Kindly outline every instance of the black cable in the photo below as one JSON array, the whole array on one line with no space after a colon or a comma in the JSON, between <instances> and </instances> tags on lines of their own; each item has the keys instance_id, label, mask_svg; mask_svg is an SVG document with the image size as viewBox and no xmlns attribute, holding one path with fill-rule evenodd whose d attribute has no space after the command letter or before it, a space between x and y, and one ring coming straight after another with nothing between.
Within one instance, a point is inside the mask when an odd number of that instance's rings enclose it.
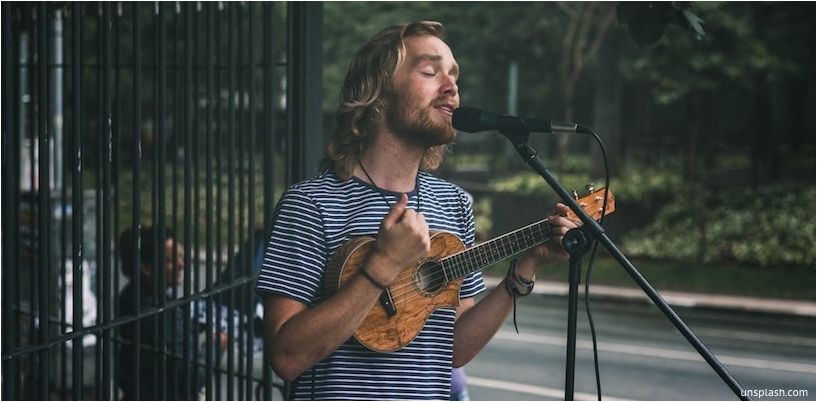
<instances>
[{"instance_id":1,"label":"black cable","mask_svg":"<svg viewBox=\"0 0 817 402\"><path fill-rule=\"evenodd\" d=\"M589 299L589 292L590 278L594 262L598 247L598 240L594 240L585 277L585 290L584 295L586 311L588 318L592 340L596 383L598 400L602 401L602 396L598 358L597 339L594 322L590 308ZM606 214L609 189L609 168L606 150L599 136L590 129L588 135L592 135L598 144L602 154L605 175L604 196L602 206L602 213L598 223L602 225Z\"/></svg>"}]
</instances>

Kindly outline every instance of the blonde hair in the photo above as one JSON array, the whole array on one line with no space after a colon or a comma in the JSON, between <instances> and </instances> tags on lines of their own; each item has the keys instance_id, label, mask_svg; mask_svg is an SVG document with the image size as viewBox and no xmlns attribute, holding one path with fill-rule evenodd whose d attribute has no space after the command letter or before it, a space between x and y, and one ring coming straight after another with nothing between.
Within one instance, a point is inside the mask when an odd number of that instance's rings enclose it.
<instances>
[{"instance_id":1,"label":"blonde hair","mask_svg":"<svg viewBox=\"0 0 817 402\"><path fill-rule=\"evenodd\" d=\"M421 21L419 22L405 23L385 28L365 42L352 58L347 74L340 92L340 105L335 113L334 130L327 144L320 166L321 171L333 169L336 175L343 180L349 179L361 155L372 135L373 123L379 118L386 104L387 95L392 88L394 73L405 57L405 40L410 37L429 35L444 39L444 28L441 23L433 21ZM439 167L445 154L446 145L433 146L426 152L419 166L420 170L433 170Z\"/></svg>"}]
</instances>

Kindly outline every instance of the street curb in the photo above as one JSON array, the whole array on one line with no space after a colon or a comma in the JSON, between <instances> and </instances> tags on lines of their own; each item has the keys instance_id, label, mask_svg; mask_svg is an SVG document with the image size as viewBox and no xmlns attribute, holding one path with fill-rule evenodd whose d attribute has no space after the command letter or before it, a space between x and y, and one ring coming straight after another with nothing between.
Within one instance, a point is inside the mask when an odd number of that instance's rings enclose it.
<instances>
[{"instance_id":1,"label":"street curb","mask_svg":"<svg viewBox=\"0 0 817 402\"><path fill-rule=\"evenodd\" d=\"M815 302L781 299L750 297L719 295L674 291L660 291L661 296L672 306L696 308L706 308L793 315L815 317ZM639 288L631 288L591 284L590 293L591 298L601 298L632 301L640 301L651 302L644 292ZM541 295L562 296L568 296L568 284L541 280L536 282L533 293ZM501 282L502 277L486 276L484 278L487 287L492 288ZM580 295L584 295L584 286L582 283L579 290Z\"/></svg>"}]
</instances>

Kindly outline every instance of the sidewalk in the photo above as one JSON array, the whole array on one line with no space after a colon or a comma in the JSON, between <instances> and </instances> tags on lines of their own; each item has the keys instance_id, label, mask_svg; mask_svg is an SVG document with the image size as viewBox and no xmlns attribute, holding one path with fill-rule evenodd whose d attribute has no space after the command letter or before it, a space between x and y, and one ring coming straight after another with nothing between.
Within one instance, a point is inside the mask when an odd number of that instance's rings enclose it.
<instances>
[{"instance_id":1,"label":"sidewalk","mask_svg":"<svg viewBox=\"0 0 817 402\"><path fill-rule=\"evenodd\" d=\"M721 295L673 291L659 291L662 297L672 306L699 308L710 308L805 316L815 317L815 302L795 300ZM641 289L637 287L621 287L590 284L591 298L636 301L640 300L648 303L652 303ZM536 294L559 296L567 296L569 287L566 283L543 281L537 281L533 291ZM490 288L497 285L503 278L485 276L486 285ZM584 284L580 284L579 294L584 295Z\"/></svg>"}]
</instances>

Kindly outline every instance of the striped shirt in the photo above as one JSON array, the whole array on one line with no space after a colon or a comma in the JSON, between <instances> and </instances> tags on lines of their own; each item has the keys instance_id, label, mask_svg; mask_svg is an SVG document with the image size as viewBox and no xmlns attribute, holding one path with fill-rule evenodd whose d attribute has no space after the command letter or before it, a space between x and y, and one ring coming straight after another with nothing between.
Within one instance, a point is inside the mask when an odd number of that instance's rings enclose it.
<instances>
[{"instance_id":1,"label":"striped shirt","mask_svg":"<svg viewBox=\"0 0 817 402\"><path fill-rule=\"evenodd\" d=\"M343 182L332 172L326 172L316 178L296 184L283 193L275 214L273 231L267 246L263 265L256 289L262 294L278 294L314 307L324 299L323 280L325 267L332 253L350 237L377 234L381 221L401 194L380 189L355 177ZM351 338L313 368L304 372L295 383L295 399L342 400L405 399L424 399L447 400L449 395L453 354L453 332L456 309L446 308L433 312L420 333L410 344L395 352L379 353L370 351ZM474 245L475 227L470 198L462 189L424 172L419 172L414 190L409 193L408 207L420 211L424 216L431 230L455 233L467 246ZM476 272L466 277L460 291L460 298L474 297L485 288L481 274Z\"/></svg>"}]
</instances>

